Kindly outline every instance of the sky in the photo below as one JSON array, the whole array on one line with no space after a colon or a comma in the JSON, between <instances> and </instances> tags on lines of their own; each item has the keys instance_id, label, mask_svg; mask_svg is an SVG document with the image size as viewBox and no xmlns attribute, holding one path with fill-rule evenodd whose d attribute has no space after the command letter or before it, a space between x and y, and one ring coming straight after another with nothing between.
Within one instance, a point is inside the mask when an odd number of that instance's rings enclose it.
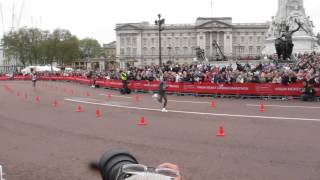
<instances>
[{"instance_id":1,"label":"sky","mask_svg":"<svg viewBox=\"0 0 320 180\"><path fill-rule=\"evenodd\" d=\"M212 0L212 9L211 6L211 0L0 0L3 17L0 24L0 33L3 34L3 30L7 32L11 29L12 25L15 27L35 27L51 31L57 28L66 29L81 39L87 37L97 39L101 44L108 43L116 39L115 32L115 25L118 23L134 23L146 21L153 24L157 18L157 14L161 13L162 17L166 19L166 24L195 23L197 17L232 17L234 23L263 23L271 20L271 16L275 16L277 11L277 6L278 0ZM304 5L307 15L313 20L315 27L314 32L320 32L320 0L304 0Z\"/></svg>"}]
</instances>

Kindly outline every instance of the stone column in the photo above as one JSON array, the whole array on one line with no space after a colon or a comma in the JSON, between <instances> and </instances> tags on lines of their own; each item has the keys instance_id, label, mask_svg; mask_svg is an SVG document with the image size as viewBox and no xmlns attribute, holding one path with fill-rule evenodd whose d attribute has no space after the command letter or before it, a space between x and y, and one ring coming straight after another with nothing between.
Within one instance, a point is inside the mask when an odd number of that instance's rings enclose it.
<instances>
[{"instance_id":1,"label":"stone column","mask_svg":"<svg viewBox=\"0 0 320 180\"><path fill-rule=\"evenodd\" d=\"M232 33L228 32L224 33L224 52L226 56L231 56L232 54Z\"/></svg>"}]
</instances>

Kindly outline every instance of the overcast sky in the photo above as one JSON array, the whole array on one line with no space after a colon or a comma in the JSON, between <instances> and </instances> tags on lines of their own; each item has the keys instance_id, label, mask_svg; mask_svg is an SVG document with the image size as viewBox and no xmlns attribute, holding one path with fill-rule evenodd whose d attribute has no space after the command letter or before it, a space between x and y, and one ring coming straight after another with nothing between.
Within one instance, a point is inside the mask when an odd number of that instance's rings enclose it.
<instances>
[{"instance_id":1,"label":"overcast sky","mask_svg":"<svg viewBox=\"0 0 320 180\"><path fill-rule=\"evenodd\" d=\"M14 26L18 25L19 16L23 2L24 4L20 22L20 26L36 27L52 31L53 29L58 28L68 29L74 34L81 38L89 37L97 39L101 44L110 42L115 40L115 24L119 23L138 22L147 21L152 24L160 12L165 19L167 24L184 23L195 23L196 17L210 17L212 13L214 17L232 17L234 22L249 23L270 21L272 16L276 14L278 0L213 0L213 11L211 11L211 0L0 0L3 14L4 24L4 29L0 27L0 32L8 31L12 25L12 14L14 6ZM316 32L320 31L320 0L303 0L307 14L314 22ZM0 24L2 26L2 20Z\"/></svg>"}]
</instances>

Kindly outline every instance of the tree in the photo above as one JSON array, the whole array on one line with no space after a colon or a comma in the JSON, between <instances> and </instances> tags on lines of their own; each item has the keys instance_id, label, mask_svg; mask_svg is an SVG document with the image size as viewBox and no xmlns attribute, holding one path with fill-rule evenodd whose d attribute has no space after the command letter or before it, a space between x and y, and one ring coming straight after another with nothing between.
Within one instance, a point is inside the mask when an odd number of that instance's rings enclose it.
<instances>
[{"instance_id":1,"label":"tree","mask_svg":"<svg viewBox=\"0 0 320 180\"><path fill-rule=\"evenodd\" d=\"M19 30L10 32L3 37L2 42L4 49L5 57L9 60L19 60L24 66L28 65L41 64L52 64L52 62L56 62L62 65L69 63L74 60L80 57L80 42L77 37L71 34L69 30L57 29L52 33L35 28L20 28Z\"/></svg>"},{"instance_id":2,"label":"tree","mask_svg":"<svg viewBox=\"0 0 320 180\"><path fill-rule=\"evenodd\" d=\"M100 57L102 53L102 49L101 46L97 40L89 38L85 38L80 41L80 50L81 52L80 57L83 58L93 58Z\"/></svg>"},{"instance_id":3,"label":"tree","mask_svg":"<svg viewBox=\"0 0 320 180\"><path fill-rule=\"evenodd\" d=\"M4 36L2 40L4 51L6 57L9 61L14 60L20 60L20 61L24 66L28 63L32 64L31 51L31 40L29 36L29 30L25 28L22 28L17 31L12 31L5 35Z\"/></svg>"},{"instance_id":4,"label":"tree","mask_svg":"<svg viewBox=\"0 0 320 180\"><path fill-rule=\"evenodd\" d=\"M320 44L320 33L318 33L316 37L317 37L317 42L319 46Z\"/></svg>"}]
</instances>

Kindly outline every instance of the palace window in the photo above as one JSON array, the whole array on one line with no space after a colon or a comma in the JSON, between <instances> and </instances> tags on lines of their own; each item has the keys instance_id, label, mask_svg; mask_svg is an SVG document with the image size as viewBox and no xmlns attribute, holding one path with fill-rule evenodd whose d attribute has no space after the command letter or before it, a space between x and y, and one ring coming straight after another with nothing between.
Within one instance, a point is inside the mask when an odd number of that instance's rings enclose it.
<instances>
[{"instance_id":1,"label":"palace window","mask_svg":"<svg viewBox=\"0 0 320 180\"><path fill-rule=\"evenodd\" d=\"M233 42L237 43L235 42L237 42L237 37L233 37Z\"/></svg>"},{"instance_id":2,"label":"palace window","mask_svg":"<svg viewBox=\"0 0 320 180\"><path fill-rule=\"evenodd\" d=\"M179 47L175 47L175 54L179 55L180 53Z\"/></svg>"},{"instance_id":3,"label":"palace window","mask_svg":"<svg viewBox=\"0 0 320 180\"><path fill-rule=\"evenodd\" d=\"M196 37L192 37L192 46L196 46L197 41Z\"/></svg>"},{"instance_id":4,"label":"palace window","mask_svg":"<svg viewBox=\"0 0 320 180\"><path fill-rule=\"evenodd\" d=\"M131 39L132 38L128 37L126 39L127 46L131 46Z\"/></svg>"},{"instance_id":5,"label":"palace window","mask_svg":"<svg viewBox=\"0 0 320 180\"><path fill-rule=\"evenodd\" d=\"M253 53L253 47L251 45L249 48L249 54L252 55Z\"/></svg>"},{"instance_id":6,"label":"palace window","mask_svg":"<svg viewBox=\"0 0 320 180\"><path fill-rule=\"evenodd\" d=\"M129 47L127 47L126 51L126 55L131 55L131 48Z\"/></svg>"},{"instance_id":7,"label":"palace window","mask_svg":"<svg viewBox=\"0 0 320 180\"><path fill-rule=\"evenodd\" d=\"M120 39L120 45L122 48L125 44L125 40L122 36Z\"/></svg>"},{"instance_id":8,"label":"palace window","mask_svg":"<svg viewBox=\"0 0 320 180\"><path fill-rule=\"evenodd\" d=\"M244 43L245 41L245 39L242 35L241 39L241 43Z\"/></svg>"},{"instance_id":9,"label":"palace window","mask_svg":"<svg viewBox=\"0 0 320 180\"><path fill-rule=\"evenodd\" d=\"M245 50L244 46L240 46L240 53L243 54L244 52L244 48Z\"/></svg>"},{"instance_id":10,"label":"palace window","mask_svg":"<svg viewBox=\"0 0 320 180\"><path fill-rule=\"evenodd\" d=\"M184 47L183 50L184 51L183 54L186 55L188 54L188 48L186 47Z\"/></svg>"},{"instance_id":11,"label":"palace window","mask_svg":"<svg viewBox=\"0 0 320 180\"><path fill-rule=\"evenodd\" d=\"M137 45L137 38L135 36L132 40L132 44L135 48Z\"/></svg>"},{"instance_id":12,"label":"palace window","mask_svg":"<svg viewBox=\"0 0 320 180\"><path fill-rule=\"evenodd\" d=\"M155 55L155 47L152 47L151 50L152 55Z\"/></svg>"},{"instance_id":13,"label":"palace window","mask_svg":"<svg viewBox=\"0 0 320 180\"><path fill-rule=\"evenodd\" d=\"M168 45L169 44L171 44L171 38L167 38Z\"/></svg>"},{"instance_id":14,"label":"palace window","mask_svg":"<svg viewBox=\"0 0 320 180\"><path fill-rule=\"evenodd\" d=\"M260 54L261 52L261 47L259 46L257 46L257 54Z\"/></svg>"},{"instance_id":15,"label":"palace window","mask_svg":"<svg viewBox=\"0 0 320 180\"><path fill-rule=\"evenodd\" d=\"M147 53L147 47L144 47L143 50L143 54L146 55Z\"/></svg>"},{"instance_id":16,"label":"palace window","mask_svg":"<svg viewBox=\"0 0 320 180\"><path fill-rule=\"evenodd\" d=\"M154 46L155 44L155 39L153 37L151 40L151 45Z\"/></svg>"},{"instance_id":17,"label":"palace window","mask_svg":"<svg viewBox=\"0 0 320 180\"><path fill-rule=\"evenodd\" d=\"M135 56L137 55L137 48L133 48L132 51L132 55Z\"/></svg>"},{"instance_id":18,"label":"palace window","mask_svg":"<svg viewBox=\"0 0 320 180\"><path fill-rule=\"evenodd\" d=\"M143 38L143 46L147 46L147 39L145 38Z\"/></svg>"},{"instance_id":19,"label":"palace window","mask_svg":"<svg viewBox=\"0 0 320 180\"><path fill-rule=\"evenodd\" d=\"M253 41L253 37L251 35L249 38L249 42L252 43Z\"/></svg>"}]
</instances>

